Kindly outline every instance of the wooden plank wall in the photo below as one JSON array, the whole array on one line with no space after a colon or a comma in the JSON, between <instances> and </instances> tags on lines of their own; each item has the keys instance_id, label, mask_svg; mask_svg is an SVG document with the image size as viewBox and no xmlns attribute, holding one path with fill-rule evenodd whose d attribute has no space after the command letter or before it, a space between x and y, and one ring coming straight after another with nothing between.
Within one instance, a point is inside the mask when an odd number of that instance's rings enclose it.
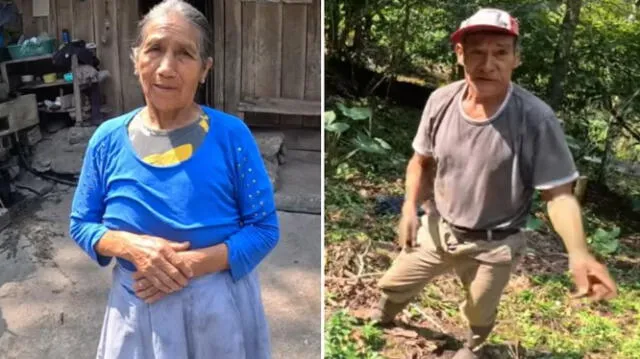
<instances>
[{"instance_id":1,"label":"wooden plank wall","mask_svg":"<svg viewBox=\"0 0 640 359\"><path fill-rule=\"evenodd\" d=\"M239 101L249 97L256 98L277 98L321 101L320 78L321 50L320 0L287 2L286 1L225 0L217 2L214 11L214 24L216 60L213 101L215 106L227 112L237 113ZM321 124L319 116L284 115L261 113L245 113L245 121L251 125L289 127L312 127L319 128Z\"/></svg>"},{"instance_id":2,"label":"wooden plank wall","mask_svg":"<svg viewBox=\"0 0 640 359\"><path fill-rule=\"evenodd\" d=\"M213 73L214 81L210 83L209 97L214 107L223 110L225 101L224 94L224 82L225 44L224 38L225 34L225 14L224 10L225 6L225 1L213 1L212 9L213 13L214 47L214 56Z\"/></svg>"},{"instance_id":3,"label":"wooden plank wall","mask_svg":"<svg viewBox=\"0 0 640 359\"><path fill-rule=\"evenodd\" d=\"M121 78L121 94L123 101L123 112L127 112L143 105L144 101L142 90L138 78L134 73L134 65L131 59L132 49L136 39L135 38L137 28L137 24L139 20L138 1L121 1L116 1L117 6L116 13L118 20L117 32L118 36L118 45L119 53L117 57L119 64L119 74Z\"/></svg>"},{"instance_id":4,"label":"wooden plank wall","mask_svg":"<svg viewBox=\"0 0 640 359\"><path fill-rule=\"evenodd\" d=\"M117 34L118 20L115 0L92 0L93 4L94 28L95 39L97 40L97 55L101 62L101 67L109 71L111 75L103 84L101 90L108 106L113 109L112 115L116 115L122 112L123 108L122 86L121 81L119 56L120 58L119 46Z\"/></svg>"},{"instance_id":5,"label":"wooden plank wall","mask_svg":"<svg viewBox=\"0 0 640 359\"><path fill-rule=\"evenodd\" d=\"M321 93L320 69L321 59L321 0L275 1L233 0L210 0L207 11L213 20L215 49L214 66L207 89L208 103L231 113L238 113L238 103L247 97L277 98L320 101ZM144 104L142 94L130 60L130 52L139 18L138 1L114 0L50 0L50 16L36 18L32 16L32 0L17 0L16 4L22 10L25 33L30 37L46 31L60 40L62 29L68 29L73 38L96 42L102 69L108 69L112 76L103 84L102 92L107 104L113 109L112 116ZM248 114L244 120L253 124L289 127L320 127L321 123L319 116Z\"/></svg>"},{"instance_id":6,"label":"wooden plank wall","mask_svg":"<svg viewBox=\"0 0 640 359\"><path fill-rule=\"evenodd\" d=\"M299 99L304 99L305 75L305 69L307 60L306 55L307 10L309 6L305 4L288 4L283 6L282 43L282 47L281 96L286 98ZM280 121L282 125L302 126L302 116L288 115L290 116L281 116Z\"/></svg>"},{"instance_id":7,"label":"wooden plank wall","mask_svg":"<svg viewBox=\"0 0 640 359\"><path fill-rule=\"evenodd\" d=\"M252 77L255 84L255 91L252 95L258 97L281 97L282 46L282 12L283 4L279 3L262 3L255 3L256 9L255 23L256 33L252 40L255 42L255 55L256 59L255 66L248 70L248 76ZM274 125L279 124L280 119L280 115L270 114L257 114L249 118L247 122L263 125ZM247 6L252 3L245 3L242 5Z\"/></svg>"},{"instance_id":8,"label":"wooden plank wall","mask_svg":"<svg viewBox=\"0 0 640 359\"><path fill-rule=\"evenodd\" d=\"M22 15L24 32L27 37L36 36L43 32L47 32L51 36L55 36L59 43L62 41L62 30L67 29L73 38L97 43L97 55L100 60L102 69L110 70L111 77L103 83L101 91L106 103L114 111L110 114L114 116L139 106L144 102L141 90L133 70L133 65L130 59L130 53L136 30L136 26L139 19L138 1L116 0L49 0L49 17L33 17L33 0L15 0L16 4Z\"/></svg>"},{"instance_id":9,"label":"wooden plank wall","mask_svg":"<svg viewBox=\"0 0 640 359\"><path fill-rule=\"evenodd\" d=\"M62 37L62 30L66 29L70 32L72 39L80 39L90 42L95 42L95 37L93 7L97 0L49 0L50 14L48 17L33 17L33 0L15 0L16 5L20 11L22 17L24 34L28 37L37 36L42 33L45 32L61 41Z\"/></svg>"},{"instance_id":10,"label":"wooden plank wall","mask_svg":"<svg viewBox=\"0 0 640 359\"><path fill-rule=\"evenodd\" d=\"M304 91L304 99L321 101L322 97L322 83L321 75L322 53L321 45L322 33L322 22L321 1L315 0L308 7L307 11L306 52L305 80ZM321 128L322 122L320 116L304 116L301 124L305 127Z\"/></svg>"},{"instance_id":11,"label":"wooden plank wall","mask_svg":"<svg viewBox=\"0 0 640 359\"><path fill-rule=\"evenodd\" d=\"M240 100L241 71L242 45L242 13L242 2L233 0L225 2L224 9L224 50L225 58L223 67L225 75L223 85L225 89L224 108L225 112L230 112L235 111Z\"/></svg>"},{"instance_id":12,"label":"wooden plank wall","mask_svg":"<svg viewBox=\"0 0 640 359\"><path fill-rule=\"evenodd\" d=\"M24 33L26 37L31 37L36 36L43 32L48 32L49 25L48 21L49 21L48 17L33 17L33 0L17 0L14 1L16 5L20 11L22 16L23 27ZM56 0L49 0L54 1Z\"/></svg>"}]
</instances>

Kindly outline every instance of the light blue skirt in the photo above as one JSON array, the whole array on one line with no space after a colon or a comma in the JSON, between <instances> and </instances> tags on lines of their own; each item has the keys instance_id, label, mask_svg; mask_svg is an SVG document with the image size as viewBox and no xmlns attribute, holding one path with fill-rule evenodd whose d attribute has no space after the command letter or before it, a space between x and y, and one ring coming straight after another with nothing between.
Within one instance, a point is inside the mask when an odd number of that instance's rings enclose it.
<instances>
[{"instance_id":1,"label":"light blue skirt","mask_svg":"<svg viewBox=\"0 0 640 359\"><path fill-rule=\"evenodd\" d=\"M192 280L187 287L150 305L136 297L132 288L133 283L132 272L116 264L113 271L113 283L110 292L96 358L105 359L206 359L212 358L223 359L269 359L271 355L269 331L262 303L257 273L253 272L234 283L228 271L203 276Z\"/></svg>"}]
</instances>

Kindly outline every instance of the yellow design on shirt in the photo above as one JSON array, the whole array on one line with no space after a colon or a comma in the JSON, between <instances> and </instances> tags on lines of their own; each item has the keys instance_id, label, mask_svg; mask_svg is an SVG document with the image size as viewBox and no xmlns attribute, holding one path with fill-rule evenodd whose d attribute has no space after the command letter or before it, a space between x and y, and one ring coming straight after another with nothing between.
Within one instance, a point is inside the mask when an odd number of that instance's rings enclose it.
<instances>
[{"instance_id":1,"label":"yellow design on shirt","mask_svg":"<svg viewBox=\"0 0 640 359\"><path fill-rule=\"evenodd\" d=\"M199 123L199 124L203 129L206 134L209 130L209 126L207 121L207 117L208 116L204 115L202 117L201 115L201 120Z\"/></svg>"},{"instance_id":2,"label":"yellow design on shirt","mask_svg":"<svg viewBox=\"0 0 640 359\"><path fill-rule=\"evenodd\" d=\"M169 150L163 153L150 155L144 158L143 160L148 163L153 165L164 166L169 166L177 164L184 161L188 159L192 156L193 150L193 146L190 144L185 144Z\"/></svg>"}]
</instances>

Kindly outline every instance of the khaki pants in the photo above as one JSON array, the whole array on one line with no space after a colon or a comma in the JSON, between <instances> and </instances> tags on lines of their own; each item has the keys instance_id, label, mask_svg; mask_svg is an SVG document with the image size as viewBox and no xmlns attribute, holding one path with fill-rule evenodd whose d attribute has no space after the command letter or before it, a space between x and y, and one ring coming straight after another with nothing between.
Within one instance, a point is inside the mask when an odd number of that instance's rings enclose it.
<instances>
[{"instance_id":1,"label":"khaki pants","mask_svg":"<svg viewBox=\"0 0 640 359\"><path fill-rule=\"evenodd\" d=\"M500 298L516 262L526 245L525 232L520 232L498 241L461 241L454 237L446 223L440 217L424 215L421 219L421 224L417 237L417 247L402 251L385 275L381 278L378 284L383 293L383 299L390 303L390 308L395 304L405 304L418 295L427 283L435 277L449 270L453 269L459 277L466 293L466 299L460 308L470 327L491 328L494 323Z\"/></svg>"}]
</instances>

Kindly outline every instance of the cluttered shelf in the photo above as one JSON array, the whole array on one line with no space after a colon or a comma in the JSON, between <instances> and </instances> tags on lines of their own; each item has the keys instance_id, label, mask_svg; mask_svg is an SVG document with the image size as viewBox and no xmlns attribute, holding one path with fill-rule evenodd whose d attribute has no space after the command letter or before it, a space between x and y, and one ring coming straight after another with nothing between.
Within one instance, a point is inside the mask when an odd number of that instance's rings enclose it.
<instances>
[{"instance_id":1,"label":"cluttered shelf","mask_svg":"<svg viewBox=\"0 0 640 359\"><path fill-rule=\"evenodd\" d=\"M68 81L64 79L58 79L53 82L49 83L44 83L30 84L24 85L18 88L17 90L30 90L49 87L69 85L73 85L73 82ZM89 87L91 83L97 83L97 81L93 81L93 82L84 83L80 83L79 85L81 89L87 88Z\"/></svg>"},{"instance_id":2,"label":"cluttered shelf","mask_svg":"<svg viewBox=\"0 0 640 359\"><path fill-rule=\"evenodd\" d=\"M53 54L43 54L45 55L41 55L28 57L3 61L1 63L6 65L7 64L19 63L24 62L29 62L43 60L51 59L53 56Z\"/></svg>"},{"instance_id":3,"label":"cluttered shelf","mask_svg":"<svg viewBox=\"0 0 640 359\"><path fill-rule=\"evenodd\" d=\"M63 79L58 79L53 82L49 83L42 83L30 84L24 85L18 88L18 90L26 90L50 87L68 85L73 85L73 82L69 82Z\"/></svg>"},{"instance_id":4,"label":"cluttered shelf","mask_svg":"<svg viewBox=\"0 0 640 359\"><path fill-rule=\"evenodd\" d=\"M6 46L7 53L0 56L0 67L2 78L0 85L2 91L19 95L36 95L39 103L35 112L47 123L49 119L56 120L68 120L63 116L46 116L50 114L68 114L70 120L78 126L88 120L95 124L101 123L105 114L101 111L102 99L100 93L101 82L109 77L109 72L98 68L99 61L96 56L97 45L80 40L71 41L69 34L63 31L61 45L57 46L56 39L44 33L39 36L26 39L22 34L16 43ZM7 56L12 57L4 62L1 58Z\"/></svg>"},{"instance_id":5,"label":"cluttered shelf","mask_svg":"<svg viewBox=\"0 0 640 359\"><path fill-rule=\"evenodd\" d=\"M69 113L75 111L75 108L73 107L65 109L59 109L61 108L56 109L52 109L48 108L45 106L38 106L38 110L39 112L52 113L52 114L59 113Z\"/></svg>"}]
</instances>

